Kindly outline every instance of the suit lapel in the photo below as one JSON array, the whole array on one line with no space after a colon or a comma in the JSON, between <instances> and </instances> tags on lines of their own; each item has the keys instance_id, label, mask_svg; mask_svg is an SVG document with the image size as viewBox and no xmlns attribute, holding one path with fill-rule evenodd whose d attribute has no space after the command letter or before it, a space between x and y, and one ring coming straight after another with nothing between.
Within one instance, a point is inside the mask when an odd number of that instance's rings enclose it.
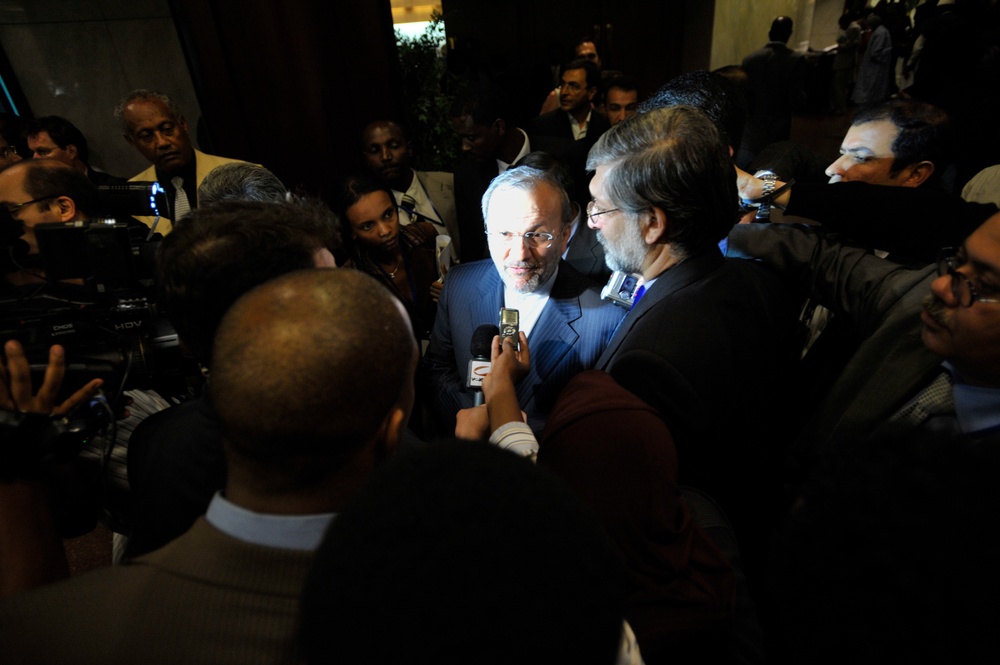
<instances>
[{"instance_id":1,"label":"suit lapel","mask_svg":"<svg viewBox=\"0 0 1000 665\"><path fill-rule=\"evenodd\" d=\"M503 302L503 283L492 261L488 260L483 265L483 272L477 290L477 295L469 310L470 326L473 331L480 325L490 323L497 326L499 319L499 311Z\"/></svg>"},{"instance_id":2,"label":"suit lapel","mask_svg":"<svg viewBox=\"0 0 1000 665\"><path fill-rule=\"evenodd\" d=\"M614 334L610 343L596 363L597 369L606 369L633 327L655 306L675 293L691 285L722 265L725 260L718 249L713 248L705 252L690 258L662 273L637 304L624 318Z\"/></svg>"},{"instance_id":3,"label":"suit lapel","mask_svg":"<svg viewBox=\"0 0 1000 665\"><path fill-rule=\"evenodd\" d=\"M558 366L569 350L581 336L573 324L582 317L582 311L578 295L568 288L570 279L566 275L568 270L563 266L556 278L550 297L532 331L531 340L543 341L558 340L564 344L559 346L561 353L554 354L550 353L545 354L544 363L541 358L533 359L533 370L537 370L539 377L543 379L551 373L552 369Z\"/></svg>"}]
</instances>

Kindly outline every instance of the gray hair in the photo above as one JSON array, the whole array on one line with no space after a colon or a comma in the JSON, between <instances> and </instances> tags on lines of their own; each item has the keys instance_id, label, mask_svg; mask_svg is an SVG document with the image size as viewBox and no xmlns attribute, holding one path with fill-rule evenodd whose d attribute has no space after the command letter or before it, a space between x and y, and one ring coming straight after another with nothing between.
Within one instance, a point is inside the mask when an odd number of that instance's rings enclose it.
<instances>
[{"instance_id":1,"label":"gray hair","mask_svg":"<svg viewBox=\"0 0 1000 665\"><path fill-rule=\"evenodd\" d=\"M135 89L123 97L116 106L113 113L122 130L126 135L130 134L130 128L124 117L124 113L127 106L133 102L139 100L155 100L165 104L175 119L180 119L184 116L174 101L166 94L156 91L145 89Z\"/></svg>"},{"instance_id":2,"label":"gray hair","mask_svg":"<svg viewBox=\"0 0 1000 665\"><path fill-rule=\"evenodd\" d=\"M198 190L199 206L224 201L284 202L287 197L287 190L279 179L264 167L245 162L232 162L216 167L206 175Z\"/></svg>"},{"instance_id":3,"label":"gray hair","mask_svg":"<svg viewBox=\"0 0 1000 665\"><path fill-rule=\"evenodd\" d=\"M485 225L492 196L499 191L519 190L532 191L542 185L548 186L559 194L561 207L562 225L572 224L574 213L568 194L557 179L547 171L527 166L519 166L505 171L493 179L482 198L482 212Z\"/></svg>"},{"instance_id":4,"label":"gray hair","mask_svg":"<svg viewBox=\"0 0 1000 665\"><path fill-rule=\"evenodd\" d=\"M701 251L723 240L737 220L738 198L735 173L727 148L717 128L704 113L692 107L681 105L649 111L617 125L600 137L589 153L586 169L592 170L600 166L611 166L604 179L608 203L635 216L653 207L661 209L669 220L666 241L685 254Z\"/></svg>"}]
</instances>

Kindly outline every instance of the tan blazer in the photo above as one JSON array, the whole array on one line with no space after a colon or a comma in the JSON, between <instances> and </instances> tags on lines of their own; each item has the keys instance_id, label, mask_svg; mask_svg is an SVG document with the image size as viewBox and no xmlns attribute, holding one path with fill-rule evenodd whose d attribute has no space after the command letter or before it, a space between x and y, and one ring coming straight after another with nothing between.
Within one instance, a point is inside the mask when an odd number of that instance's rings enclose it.
<instances>
[{"instance_id":1,"label":"tan blazer","mask_svg":"<svg viewBox=\"0 0 1000 665\"><path fill-rule=\"evenodd\" d=\"M199 187L207 174L215 168L224 164L243 161L207 154L195 149L196 171L196 180ZM141 181L157 181L155 168L152 164L149 168L129 179L130 182ZM172 223L170 219L161 216L155 230L165 236L172 230ZM155 218L151 216L136 216L137 219L152 228Z\"/></svg>"}]
</instances>

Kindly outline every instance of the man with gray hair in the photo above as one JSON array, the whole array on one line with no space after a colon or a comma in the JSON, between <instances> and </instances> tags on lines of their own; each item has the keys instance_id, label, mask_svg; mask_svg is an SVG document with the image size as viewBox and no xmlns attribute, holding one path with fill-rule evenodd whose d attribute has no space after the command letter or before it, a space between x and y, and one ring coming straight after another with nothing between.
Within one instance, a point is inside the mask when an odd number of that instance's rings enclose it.
<instances>
[{"instance_id":1,"label":"man with gray hair","mask_svg":"<svg viewBox=\"0 0 1000 665\"><path fill-rule=\"evenodd\" d=\"M593 367L622 317L622 310L601 300L599 287L560 259L566 248L573 214L569 196L549 173L534 168L521 167L505 171L492 181L481 202L491 260L464 263L448 272L438 307L438 311L425 360L425 384L435 416L444 431L453 432L457 410L473 405L473 391L468 388L468 368L471 357L470 343L478 326L497 323L500 308L518 309L520 330L528 337L533 359L530 370L518 385L518 399L534 432L540 433L552 404L569 379L580 371Z\"/></svg>"},{"instance_id":2,"label":"man with gray hair","mask_svg":"<svg viewBox=\"0 0 1000 665\"><path fill-rule=\"evenodd\" d=\"M779 488L775 478L785 437L775 395L786 383L793 364L795 307L776 277L755 262L725 259L717 246L737 221L736 182L728 147L709 118L693 107L677 106L644 113L609 130L590 151L587 167L596 171L590 186L589 224L597 230L610 268L643 275L643 289L595 367L606 370L623 386L657 409L672 431L677 444L681 483L703 488L719 500L739 531L763 518L764 501ZM755 524L749 530L766 537Z\"/></svg>"},{"instance_id":3,"label":"man with gray hair","mask_svg":"<svg viewBox=\"0 0 1000 665\"><path fill-rule=\"evenodd\" d=\"M115 118L120 122L125 140L139 151L151 164L149 168L133 177L129 181L158 181L165 190L171 205L169 211L161 211L159 222L153 217L137 217L144 223L165 236L172 230L172 223L199 205L198 188L208 173L218 166L238 160L210 155L197 150L192 145L185 117L171 98L159 92L137 88L121 99L114 112Z\"/></svg>"},{"instance_id":4,"label":"man with gray hair","mask_svg":"<svg viewBox=\"0 0 1000 665\"><path fill-rule=\"evenodd\" d=\"M216 167L206 175L198 188L198 198L201 205L226 201L249 201L281 203L288 200L288 192L284 185L274 174L264 167L244 162L232 162Z\"/></svg>"}]
</instances>

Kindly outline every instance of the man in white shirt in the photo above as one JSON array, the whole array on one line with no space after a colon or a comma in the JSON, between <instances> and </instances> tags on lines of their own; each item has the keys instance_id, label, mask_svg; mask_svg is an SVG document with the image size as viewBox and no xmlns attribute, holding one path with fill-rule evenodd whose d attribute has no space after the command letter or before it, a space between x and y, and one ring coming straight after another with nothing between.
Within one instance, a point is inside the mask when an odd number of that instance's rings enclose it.
<instances>
[{"instance_id":1,"label":"man in white shirt","mask_svg":"<svg viewBox=\"0 0 1000 665\"><path fill-rule=\"evenodd\" d=\"M449 235L455 244L456 250L460 250L460 243L455 205L454 180L452 173L433 171L417 171L411 168L412 146L399 123L391 120L375 120L367 125L361 133L362 153L366 167L372 176L390 188L394 194L399 211L400 224L406 225L420 221L431 222L441 235Z\"/></svg>"},{"instance_id":2,"label":"man in white shirt","mask_svg":"<svg viewBox=\"0 0 1000 665\"><path fill-rule=\"evenodd\" d=\"M519 310L520 330L526 334L535 353L531 370L518 386L518 396L532 429L540 433L547 414L563 386L575 374L594 365L625 312L600 298L599 288L562 260L573 216L573 208L565 191L549 173L523 165L495 177L483 197L483 210L491 259L464 264L449 271L438 307L438 312L425 360L425 386L432 409L443 432L452 433L457 410L473 405L473 393L468 387L468 365L471 358L470 342L478 325L497 324L500 307Z\"/></svg>"}]
</instances>

